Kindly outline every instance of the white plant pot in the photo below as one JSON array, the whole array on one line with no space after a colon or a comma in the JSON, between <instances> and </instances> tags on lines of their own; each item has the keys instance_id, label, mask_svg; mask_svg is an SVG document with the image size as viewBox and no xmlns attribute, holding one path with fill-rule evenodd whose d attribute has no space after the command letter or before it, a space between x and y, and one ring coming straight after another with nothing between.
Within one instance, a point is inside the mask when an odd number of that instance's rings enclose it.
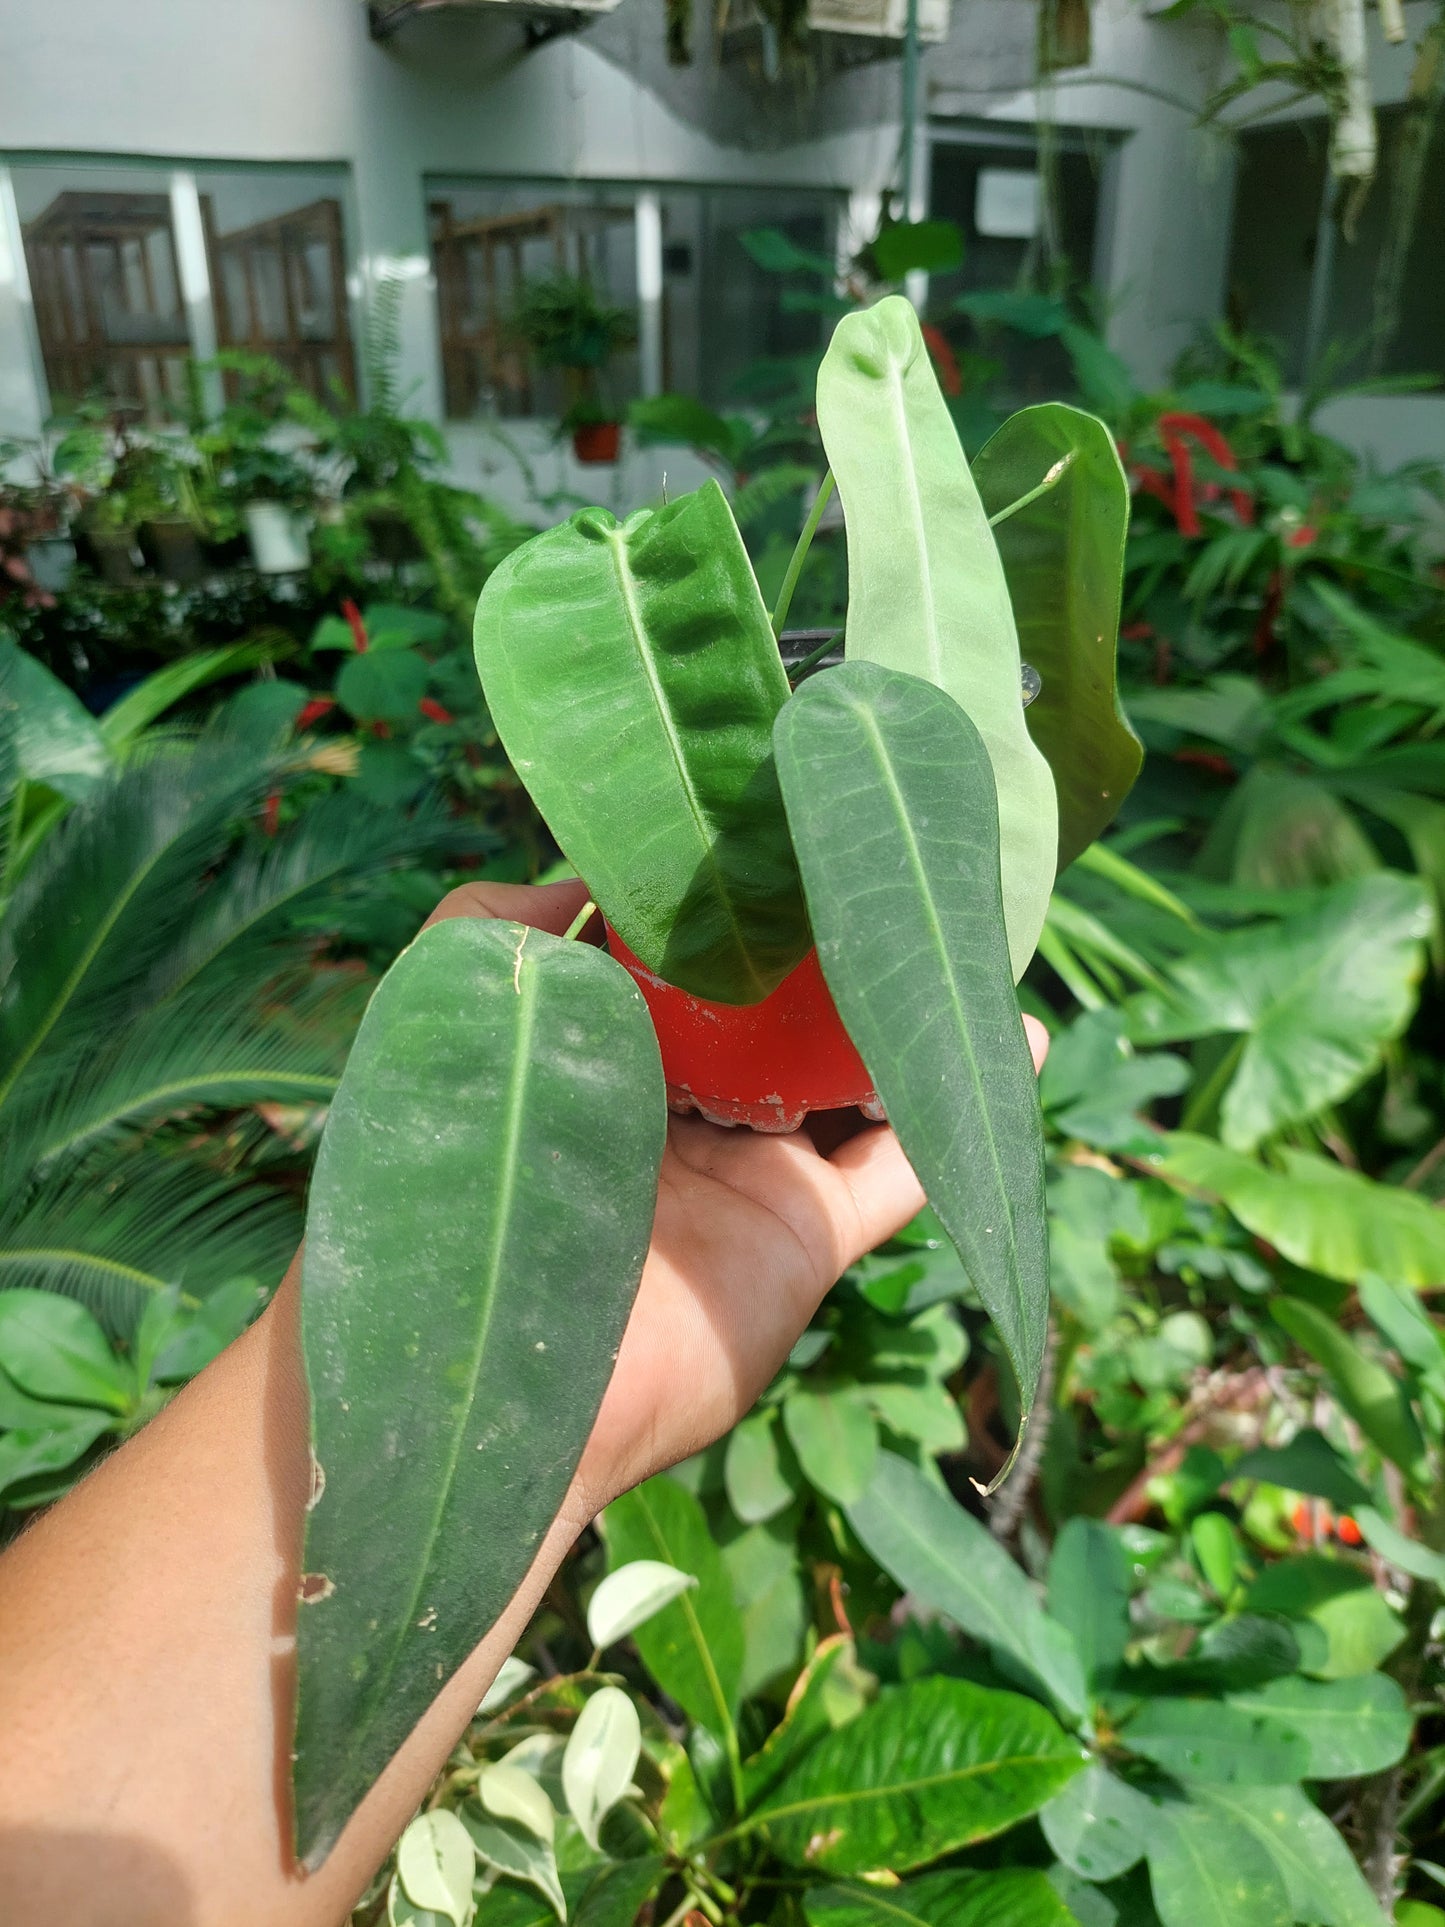
<instances>
[{"instance_id":1,"label":"white plant pot","mask_svg":"<svg viewBox=\"0 0 1445 1927\"><path fill-rule=\"evenodd\" d=\"M255 567L260 572L270 575L295 573L307 569L310 563L310 546L306 527L300 518L280 504L271 502L254 502L244 508L244 518Z\"/></svg>"}]
</instances>

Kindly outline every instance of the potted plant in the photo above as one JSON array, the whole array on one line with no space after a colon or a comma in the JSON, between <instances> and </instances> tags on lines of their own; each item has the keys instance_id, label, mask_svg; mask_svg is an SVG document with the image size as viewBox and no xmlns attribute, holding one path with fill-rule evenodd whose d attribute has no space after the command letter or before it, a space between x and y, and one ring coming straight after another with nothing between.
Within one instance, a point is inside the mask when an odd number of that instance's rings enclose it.
<instances>
[{"instance_id":1,"label":"potted plant","mask_svg":"<svg viewBox=\"0 0 1445 1927\"><path fill-rule=\"evenodd\" d=\"M576 459L585 463L615 463L620 449L620 413L605 392L603 373L615 353L637 341L636 318L629 310L600 300L585 276L559 275L526 283L511 319L510 333L530 350L541 368L560 370L568 400L558 431L571 434Z\"/></svg>"},{"instance_id":2,"label":"potted plant","mask_svg":"<svg viewBox=\"0 0 1445 1927\"><path fill-rule=\"evenodd\" d=\"M267 357L243 351L226 351L209 364L234 390L219 418L205 424L197 403L192 433L199 463L195 482L197 511L209 546L225 551L244 533L255 568L262 574L298 573L311 565L309 522L318 494L316 476L300 454L295 435L288 441L284 432L295 421L291 409L294 387L284 369Z\"/></svg>"},{"instance_id":3,"label":"potted plant","mask_svg":"<svg viewBox=\"0 0 1445 1927\"><path fill-rule=\"evenodd\" d=\"M455 918L428 929L397 962L373 999L331 1109L313 1179L301 1295L315 1468L300 1593L294 1780L299 1858L318 1865L384 1762L517 1586L569 1483L601 1400L647 1250L664 1139L667 1071L677 1078L679 1039L703 1022L731 1039L712 1101L780 1093L799 1111L877 1095L995 1324L1026 1422L1044 1354L1048 1293L1040 1108L1014 987L1037 940L1055 873L1103 829L1137 772L1141 750L1118 710L1113 679L1128 488L1104 425L1060 404L1026 409L1005 423L969 471L909 304L895 296L840 322L818 378L818 419L847 522L850 588L844 663L788 677L777 646L790 590L768 616L724 493L716 483L622 522L589 508L517 549L490 576L477 606L476 653L487 707L513 762L605 918L615 958L580 938L591 904L564 939L505 923ZM773 1054L795 1003L803 1008L803 1068ZM1020 642L1042 689L1025 710ZM827 498L825 486L800 539L791 584Z\"/></svg>"}]
</instances>

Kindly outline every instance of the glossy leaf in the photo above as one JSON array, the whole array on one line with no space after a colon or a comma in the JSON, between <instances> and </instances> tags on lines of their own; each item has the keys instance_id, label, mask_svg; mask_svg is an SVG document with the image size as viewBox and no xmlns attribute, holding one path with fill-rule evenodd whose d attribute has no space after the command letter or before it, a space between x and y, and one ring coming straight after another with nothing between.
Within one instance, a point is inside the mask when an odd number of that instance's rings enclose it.
<instances>
[{"instance_id":1,"label":"glossy leaf","mask_svg":"<svg viewBox=\"0 0 1445 1927\"><path fill-rule=\"evenodd\" d=\"M641 1752L641 1729L637 1710L629 1696L616 1687L602 1687L590 1696L569 1736L560 1771L567 1804L587 1844L599 1851L598 1831L603 1818L628 1792Z\"/></svg>"},{"instance_id":2,"label":"glossy leaf","mask_svg":"<svg viewBox=\"0 0 1445 1927\"><path fill-rule=\"evenodd\" d=\"M62 1471L77 1463L100 1436L114 1428L116 1422L108 1412L71 1408L71 1416L65 1425L37 1430L17 1430L0 1433L0 1501L13 1489L30 1479Z\"/></svg>"},{"instance_id":3,"label":"glossy leaf","mask_svg":"<svg viewBox=\"0 0 1445 1927\"><path fill-rule=\"evenodd\" d=\"M481 1807L495 1820L518 1827L549 1844L554 1839L556 1815L552 1803L532 1772L510 1756L505 1760L484 1766L476 1782L476 1794Z\"/></svg>"},{"instance_id":4,"label":"glossy leaf","mask_svg":"<svg viewBox=\"0 0 1445 1927\"><path fill-rule=\"evenodd\" d=\"M1041 676L1041 690L1026 712L1027 730L1050 764L1058 797L1059 831L1058 867L1061 872L1108 826L1139 773L1144 751L1118 704L1116 663L1125 539L1129 520L1129 486L1111 434L1103 421L1057 401L1022 409L1005 421L974 459L973 474L986 514L995 517L1039 485L1062 460L1069 464L1050 489L993 528L1014 612L1022 656Z\"/></svg>"},{"instance_id":5,"label":"glossy leaf","mask_svg":"<svg viewBox=\"0 0 1445 1927\"><path fill-rule=\"evenodd\" d=\"M1042 1809L1038 1819L1050 1848L1070 1870L1096 1883L1112 1880L1136 1864L1145 1854L1153 1821L1152 1802L1096 1760L1073 1779Z\"/></svg>"},{"instance_id":6,"label":"glossy leaf","mask_svg":"<svg viewBox=\"0 0 1445 1927\"><path fill-rule=\"evenodd\" d=\"M1399 1684L1385 1674L1372 1673L1349 1679L1318 1681L1294 1677L1279 1678L1244 1693L1231 1694L1226 1705L1262 1719L1267 1725L1300 1735L1308 1750L1308 1763L1302 1775L1280 1775L1281 1779L1297 1777L1324 1780L1352 1778L1382 1771L1401 1759L1409 1743L1412 1721Z\"/></svg>"},{"instance_id":7,"label":"glossy leaf","mask_svg":"<svg viewBox=\"0 0 1445 1927\"><path fill-rule=\"evenodd\" d=\"M698 1583L697 1578L660 1561L644 1559L616 1569L602 1579L589 1602L587 1613L588 1634L599 1651L622 1639L680 1595Z\"/></svg>"},{"instance_id":8,"label":"glossy leaf","mask_svg":"<svg viewBox=\"0 0 1445 1927\"><path fill-rule=\"evenodd\" d=\"M300 1854L314 1867L397 1745L515 1591L569 1483L607 1384L649 1242L665 1123L656 1038L634 985L603 953L513 924L456 918L427 929L394 966L372 1000L330 1114L312 1183L302 1287L303 1329L320 1493L306 1520L295 1782ZM576 1315L579 1280L586 1280L586 1317Z\"/></svg>"},{"instance_id":9,"label":"glossy leaf","mask_svg":"<svg viewBox=\"0 0 1445 1927\"><path fill-rule=\"evenodd\" d=\"M1048 1317L1048 1259L1043 1186L1043 1144L1036 1079L1010 979L999 898L993 787L977 731L949 696L912 676L854 661L804 683L784 710L775 732L779 771L825 979L902 1144L1006 1348L1028 1411L1037 1381Z\"/></svg>"},{"instance_id":10,"label":"glossy leaf","mask_svg":"<svg viewBox=\"0 0 1445 1927\"><path fill-rule=\"evenodd\" d=\"M822 1640L800 1673L789 1695L783 1719L772 1730L762 1748L744 1764L743 1777L747 1806L755 1806L779 1783L824 1735L847 1722L862 1710L862 1701L846 1693L847 1683L856 1672L856 1658L852 1640L841 1634Z\"/></svg>"},{"instance_id":11,"label":"glossy leaf","mask_svg":"<svg viewBox=\"0 0 1445 1927\"><path fill-rule=\"evenodd\" d=\"M1445 1215L1415 1193L1377 1183L1326 1158L1294 1149L1280 1149L1277 1170L1203 1137L1176 1132L1167 1139L1163 1170L1220 1197L1246 1229L1267 1241L1292 1263L1349 1284L1368 1271L1415 1288L1438 1286L1445 1277Z\"/></svg>"},{"instance_id":12,"label":"glossy leaf","mask_svg":"<svg viewBox=\"0 0 1445 1927\"><path fill-rule=\"evenodd\" d=\"M1165 1698L1146 1701L1122 1726L1121 1744L1177 1776L1232 1784L1267 1785L1304 1777L1310 1757L1307 1740L1286 1723L1246 1706L1208 1699Z\"/></svg>"},{"instance_id":13,"label":"glossy leaf","mask_svg":"<svg viewBox=\"0 0 1445 1927\"><path fill-rule=\"evenodd\" d=\"M38 1399L102 1407L123 1414L134 1402L136 1390L133 1375L115 1353L103 1328L93 1315L76 1301L54 1292L25 1288L0 1291L0 1367L23 1391Z\"/></svg>"},{"instance_id":14,"label":"glossy leaf","mask_svg":"<svg viewBox=\"0 0 1445 1927\"><path fill-rule=\"evenodd\" d=\"M1217 1810L1192 1804L1158 1802L1148 1850L1151 1891L1162 1927L1292 1927L1293 1916L1285 1882L1272 1857L1254 1833Z\"/></svg>"},{"instance_id":15,"label":"glossy leaf","mask_svg":"<svg viewBox=\"0 0 1445 1927\"><path fill-rule=\"evenodd\" d=\"M790 1442L807 1477L816 1488L838 1504L849 1505L864 1492L878 1457L878 1429L860 1387L845 1384L840 1386L808 1385L792 1390L783 1406L783 1422Z\"/></svg>"},{"instance_id":16,"label":"glossy leaf","mask_svg":"<svg viewBox=\"0 0 1445 1927\"><path fill-rule=\"evenodd\" d=\"M914 311L905 299L895 295L840 321L818 374L818 423L846 517L849 582L846 652L851 662L867 661L913 674L941 687L967 711L986 747L996 785L1003 898L1014 977L1020 977L1035 949L1053 883L1058 850L1057 805L1049 766L1029 735L1022 706L1019 643L1003 565L948 409L937 384Z\"/></svg>"},{"instance_id":17,"label":"glossy leaf","mask_svg":"<svg viewBox=\"0 0 1445 1927\"><path fill-rule=\"evenodd\" d=\"M1427 894L1416 880L1384 872L1335 887L1318 907L1281 921L1214 938L1172 966L1172 984L1164 994L1145 993L1130 1006L1132 1035L1141 1044L1225 1034L1239 1038L1238 1061L1220 1105L1221 1135L1232 1149L1243 1150L1348 1095L1378 1064L1385 1044L1400 1034L1413 1012L1432 914Z\"/></svg>"},{"instance_id":18,"label":"glossy leaf","mask_svg":"<svg viewBox=\"0 0 1445 1927\"><path fill-rule=\"evenodd\" d=\"M467 1806L458 1811L477 1858L497 1873L530 1884L548 1900L559 1920L567 1920L567 1905L558 1874L555 1852L551 1843L522 1828L496 1821L475 1807Z\"/></svg>"},{"instance_id":19,"label":"glossy leaf","mask_svg":"<svg viewBox=\"0 0 1445 1927\"><path fill-rule=\"evenodd\" d=\"M744 1647L741 1622L722 1561L701 1505L675 1481L663 1474L611 1503L603 1517L610 1564L613 1571L636 1559L657 1559L696 1576L698 1583L636 1628L634 1636L639 1654L659 1685L693 1717L720 1738L731 1732L737 1706Z\"/></svg>"},{"instance_id":20,"label":"glossy leaf","mask_svg":"<svg viewBox=\"0 0 1445 1927\"><path fill-rule=\"evenodd\" d=\"M1074 1927L1074 1918L1042 1873L1027 1869L1006 1869L986 1872L954 1870L922 1875L896 1886L862 1885L851 1887L828 1885L808 1887L803 1893L803 1913L810 1927Z\"/></svg>"},{"instance_id":21,"label":"glossy leaf","mask_svg":"<svg viewBox=\"0 0 1445 1927\"><path fill-rule=\"evenodd\" d=\"M1338 1679L1370 1673L1397 1647L1404 1635L1403 1623L1374 1586L1370 1574L1355 1562L1321 1553L1309 1553L1265 1566L1250 1586L1245 1605L1250 1613L1282 1615L1318 1628L1326 1637L1325 1655L1303 1658L1300 1669L1319 1678Z\"/></svg>"},{"instance_id":22,"label":"glossy leaf","mask_svg":"<svg viewBox=\"0 0 1445 1927\"><path fill-rule=\"evenodd\" d=\"M1263 1480L1289 1490L1324 1499L1345 1514L1370 1502L1370 1492L1320 1431L1305 1427L1283 1446L1253 1448L1230 1467L1230 1478Z\"/></svg>"},{"instance_id":23,"label":"glossy leaf","mask_svg":"<svg viewBox=\"0 0 1445 1927\"><path fill-rule=\"evenodd\" d=\"M1039 1809L1083 1765L1084 1753L1037 1702L948 1678L934 1677L888 1691L848 1726L821 1737L745 1821L744 1832L763 1830L773 1850L791 1865L844 1874L886 1867L903 1872L1002 1830Z\"/></svg>"},{"instance_id":24,"label":"glossy leaf","mask_svg":"<svg viewBox=\"0 0 1445 1927\"><path fill-rule=\"evenodd\" d=\"M476 657L487 705L508 753L562 848L624 940L649 969L699 996L732 1005L757 1001L778 985L809 948L807 922L772 763L771 728L789 690L768 618L730 509L716 481L659 509L639 511L620 525L603 509L588 509L515 550L488 578L476 611Z\"/></svg>"},{"instance_id":25,"label":"glossy leaf","mask_svg":"<svg viewBox=\"0 0 1445 1927\"><path fill-rule=\"evenodd\" d=\"M1048 1695L1065 1713L1079 1718L1089 1699L1078 1652L1066 1628L1046 1617L1025 1575L983 1525L906 1459L882 1452L867 1492L846 1510L851 1528L874 1558L916 1602L946 1615L963 1631L988 1646L1002 1666Z\"/></svg>"},{"instance_id":26,"label":"glossy leaf","mask_svg":"<svg viewBox=\"0 0 1445 1927\"><path fill-rule=\"evenodd\" d=\"M479 1705L478 1712L483 1714L494 1712L507 1704L535 1675L536 1669L513 1654L504 1660L492 1684L487 1690Z\"/></svg>"},{"instance_id":27,"label":"glossy leaf","mask_svg":"<svg viewBox=\"0 0 1445 1927\"><path fill-rule=\"evenodd\" d=\"M1129 1637L1129 1563L1117 1531L1097 1520L1078 1515L1066 1522L1056 1538L1049 1562L1047 1600L1049 1616L1072 1634L1088 1680L1108 1680L1122 1660Z\"/></svg>"},{"instance_id":28,"label":"glossy leaf","mask_svg":"<svg viewBox=\"0 0 1445 1927\"><path fill-rule=\"evenodd\" d=\"M729 1503L738 1518L749 1524L764 1522L785 1509L795 1495L783 1468L777 1416L773 1410L756 1410L743 1419L728 1436L724 1462L724 1481Z\"/></svg>"},{"instance_id":29,"label":"glossy leaf","mask_svg":"<svg viewBox=\"0 0 1445 1927\"><path fill-rule=\"evenodd\" d=\"M635 1859L601 1867L591 1878L577 1900L573 1913L574 1927L633 1927L647 1902L657 1890L667 1871L666 1864L655 1855L643 1855Z\"/></svg>"},{"instance_id":30,"label":"glossy leaf","mask_svg":"<svg viewBox=\"0 0 1445 1927\"><path fill-rule=\"evenodd\" d=\"M1376 1447L1412 1478L1428 1477L1426 1447L1406 1389L1378 1358L1373 1357L1327 1313L1303 1299L1281 1297L1272 1302L1272 1317L1324 1370L1334 1397Z\"/></svg>"},{"instance_id":31,"label":"glossy leaf","mask_svg":"<svg viewBox=\"0 0 1445 1927\"><path fill-rule=\"evenodd\" d=\"M397 1875L408 1897L417 1907L429 1909L464 1927L471 1914L475 1854L466 1830L453 1812L441 1807L420 1814L408 1825L397 1846Z\"/></svg>"},{"instance_id":32,"label":"glossy leaf","mask_svg":"<svg viewBox=\"0 0 1445 1927\"><path fill-rule=\"evenodd\" d=\"M1191 1801L1253 1835L1266 1850L1284 1880L1293 1918L1327 1927L1386 1927L1385 1917L1367 1885L1350 1850L1334 1826L1298 1786L1237 1790L1218 1786L1192 1789Z\"/></svg>"}]
</instances>

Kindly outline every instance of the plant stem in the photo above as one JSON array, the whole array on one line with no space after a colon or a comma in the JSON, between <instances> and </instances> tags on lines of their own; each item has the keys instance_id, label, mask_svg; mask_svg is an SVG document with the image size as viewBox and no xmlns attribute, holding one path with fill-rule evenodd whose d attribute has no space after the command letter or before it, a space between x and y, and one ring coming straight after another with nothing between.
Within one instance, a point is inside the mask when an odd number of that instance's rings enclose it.
<instances>
[{"instance_id":1,"label":"plant stem","mask_svg":"<svg viewBox=\"0 0 1445 1927\"><path fill-rule=\"evenodd\" d=\"M776 638L781 635L795 590L817 529L834 489L834 479L830 468L825 474L812 507L789 562L770 623Z\"/></svg>"},{"instance_id":2,"label":"plant stem","mask_svg":"<svg viewBox=\"0 0 1445 1927\"><path fill-rule=\"evenodd\" d=\"M1181 1128L1187 1131L1207 1129L1238 1066L1247 1038L1242 1034L1224 1054L1203 1086L1191 1096L1181 1119Z\"/></svg>"},{"instance_id":3,"label":"plant stem","mask_svg":"<svg viewBox=\"0 0 1445 1927\"><path fill-rule=\"evenodd\" d=\"M1070 450L1051 467L1038 485L989 518L989 527L995 527L1008 519L1057 485L1074 460L1076 451Z\"/></svg>"},{"instance_id":4,"label":"plant stem","mask_svg":"<svg viewBox=\"0 0 1445 1927\"><path fill-rule=\"evenodd\" d=\"M564 934L564 942L577 938L582 930L590 920L597 910L597 906L595 902L589 899L577 916L570 925Z\"/></svg>"},{"instance_id":5,"label":"plant stem","mask_svg":"<svg viewBox=\"0 0 1445 1927\"><path fill-rule=\"evenodd\" d=\"M827 639L789 670L789 681L795 689L808 673L829 654L837 644L839 632L835 630Z\"/></svg>"}]
</instances>

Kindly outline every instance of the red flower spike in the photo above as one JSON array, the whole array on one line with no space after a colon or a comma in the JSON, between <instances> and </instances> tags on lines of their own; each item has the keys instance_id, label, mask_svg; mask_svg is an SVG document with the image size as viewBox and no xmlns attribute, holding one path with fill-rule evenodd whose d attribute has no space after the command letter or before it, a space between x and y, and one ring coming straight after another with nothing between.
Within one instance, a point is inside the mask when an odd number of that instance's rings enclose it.
<instances>
[{"instance_id":1,"label":"red flower spike","mask_svg":"<svg viewBox=\"0 0 1445 1927\"><path fill-rule=\"evenodd\" d=\"M953 347L935 324L924 322L921 329L922 336L934 365L940 385L946 395L956 397L961 394L963 385L961 372Z\"/></svg>"},{"instance_id":2,"label":"red flower spike","mask_svg":"<svg viewBox=\"0 0 1445 1927\"><path fill-rule=\"evenodd\" d=\"M335 698L322 696L309 699L297 714L295 727L299 732L309 727L336 707Z\"/></svg>"},{"instance_id":3,"label":"red flower spike","mask_svg":"<svg viewBox=\"0 0 1445 1927\"><path fill-rule=\"evenodd\" d=\"M352 599L346 598L341 601L341 611L351 629L357 653L364 653L368 650L369 644L366 629L360 611Z\"/></svg>"},{"instance_id":4,"label":"red flower spike","mask_svg":"<svg viewBox=\"0 0 1445 1927\"><path fill-rule=\"evenodd\" d=\"M439 724L449 724L455 721L454 715L440 703L430 697L423 697L418 704L421 714L430 720Z\"/></svg>"},{"instance_id":5,"label":"red flower spike","mask_svg":"<svg viewBox=\"0 0 1445 1927\"><path fill-rule=\"evenodd\" d=\"M273 789L267 796L263 805L261 820L261 826L264 834L268 837L275 837L279 827L279 814L281 799L280 789Z\"/></svg>"}]
</instances>

